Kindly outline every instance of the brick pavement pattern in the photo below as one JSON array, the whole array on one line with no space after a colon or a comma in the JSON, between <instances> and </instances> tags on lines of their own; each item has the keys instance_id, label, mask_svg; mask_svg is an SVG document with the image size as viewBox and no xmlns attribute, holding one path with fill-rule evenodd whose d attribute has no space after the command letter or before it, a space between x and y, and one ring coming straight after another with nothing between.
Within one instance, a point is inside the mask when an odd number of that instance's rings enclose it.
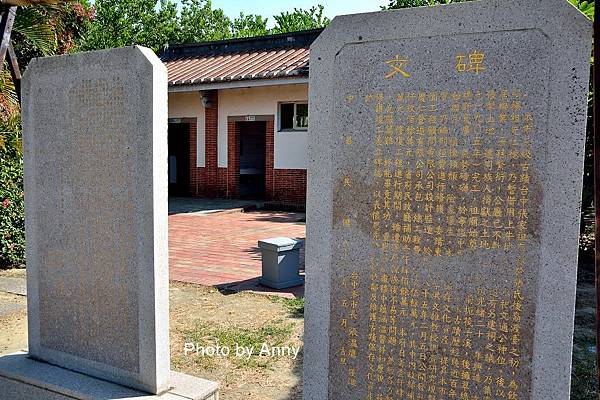
<instances>
[{"instance_id":1,"label":"brick pavement pattern","mask_svg":"<svg viewBox=\"0 0 600 400\"><path fill-rule=\"evenodd\" d=\"M169 215L169 240L170 280L245 290L278 292L259 287L257 281L261 274L261 260L260 251L257 245L258 240L282 236L297 239L305 239L304 213L255 211L251 212L218 213L206 215L188 214ZM300 268L304 270L304 248L300 254ZM296 289L281 292L297 295L300 290Z\"/></svg>"}]
</instances>

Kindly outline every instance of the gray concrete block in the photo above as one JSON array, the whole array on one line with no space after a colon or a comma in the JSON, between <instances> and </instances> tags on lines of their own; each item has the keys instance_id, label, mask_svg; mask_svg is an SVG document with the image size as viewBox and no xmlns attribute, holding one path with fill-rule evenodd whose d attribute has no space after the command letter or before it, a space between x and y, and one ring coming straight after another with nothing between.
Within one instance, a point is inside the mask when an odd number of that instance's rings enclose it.
<instances>
[{"instance_id":1,"label":"gray concrete block","mask_svg":"<svg viewBox=\"0 0 600 400\"><path fill-rule=\"evenodd\" d=\"M300 276L299 271L300 256L299 252L305 243L301 240L296 240L284 237L279 237L259 241L258 245L261 250L262 262L262 276L259 282L266 286L278 289L288 288L304 284L304 279Z\"/></svg>"}]
</instances>

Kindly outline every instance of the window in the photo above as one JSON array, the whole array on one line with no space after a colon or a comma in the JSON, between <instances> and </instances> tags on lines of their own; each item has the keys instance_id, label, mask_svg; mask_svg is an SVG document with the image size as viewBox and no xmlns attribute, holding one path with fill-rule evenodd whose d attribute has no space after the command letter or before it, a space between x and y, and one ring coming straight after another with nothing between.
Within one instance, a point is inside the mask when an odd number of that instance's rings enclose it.
<instances>
[{"instance_id":1,"label":"window","mask_svg":"<svg viewBox=\"0 0 600 400\"><path fill-rule=\"evenodd\" d=\"M307 130L308 126L308 103L280 103L279 124L279 131L302 130Z\"/></svg>"}]
</instances>

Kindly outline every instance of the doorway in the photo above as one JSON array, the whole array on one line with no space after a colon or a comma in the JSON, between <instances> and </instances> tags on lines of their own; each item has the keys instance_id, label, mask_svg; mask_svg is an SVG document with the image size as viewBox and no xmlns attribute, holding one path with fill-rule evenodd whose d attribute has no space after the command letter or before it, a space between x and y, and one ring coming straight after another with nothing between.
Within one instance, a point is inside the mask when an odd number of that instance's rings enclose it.
<instances>
[{"instance_id":1,"label":"doorway","mask_svg":"<svg viewBox=\"0 0 600 400\"><path fill-rule=\"evenodd\" d=\"M255 122L238 122L239 136L239 173L240 177L239 194L241 198L263 199L265 195L266 150L266 121L257 121Z\"/></svg>"},{"instance_id":2,"label":"doorway","mask_svg":"<svg viewBox=\"0 0 600 400\"><path fill-rule=\"evenodd\" d=\"M190 123L169 123L168 130L168 154L169 158L168 163L169 196L184 196L189 195L190 175Z\"/></svg>"}]
</instances>

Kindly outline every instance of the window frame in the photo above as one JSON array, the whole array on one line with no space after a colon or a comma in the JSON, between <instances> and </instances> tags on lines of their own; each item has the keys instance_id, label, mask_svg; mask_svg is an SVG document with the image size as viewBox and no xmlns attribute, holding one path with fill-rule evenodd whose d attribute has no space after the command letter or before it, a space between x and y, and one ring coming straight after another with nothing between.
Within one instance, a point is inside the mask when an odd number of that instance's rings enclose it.
<instances>
[{"instance_id":1,"label":"window frame","mask_svg":"<svg viewBox=\"0 0 600 400\"><path fill-rule=\"evenodd\" d=\"M278 106L278 132L294 132L298 131L301 132L305 132L308 130L308 126L304 127L297 126L297 115L298 117L297 111L298 105L304 105L308 106L308 101L306 100L304 101L290 101L280 102ZM294 104L294 110L292 118L292 128L282 128L282 104Z\"/></svg>"}]
</instances>

